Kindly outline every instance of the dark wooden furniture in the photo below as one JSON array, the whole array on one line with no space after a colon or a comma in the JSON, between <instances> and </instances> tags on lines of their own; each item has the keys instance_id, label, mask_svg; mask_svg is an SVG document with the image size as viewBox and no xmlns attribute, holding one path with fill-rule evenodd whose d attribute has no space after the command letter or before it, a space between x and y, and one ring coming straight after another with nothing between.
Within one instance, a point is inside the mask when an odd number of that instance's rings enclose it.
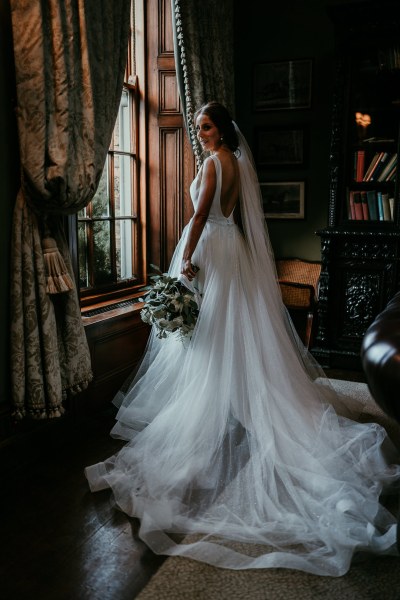
<instances>
[{"instance_id":1,"label":"dark wooden furniture","mask_svg":"<svg viewBox=\"0 0 400 600\"><path fill-rule=\"evenodd\" d=\"M322 266L318 310L318 329L312 351L323 367L361 369L360 350L362 339L369 325L399 288L400 230L399 189L395 176L378 181L376 176L366 182L366 172L377 153L386 153L390 158L398 154L400 105L400 3L389 0L378 4L369 1L331 7L330 13L334 23L336 39L336 79L333 106L330 163L330 190L328 224L326 228L317 232L321 239ZM391 199L393 214L387 213L384 220L368 213L361 219L359 211L356 216L350 201L367 199L367 192L387 194ZM360 168L357 175L357 158Z\"/></svg>"},{"instance_id":2,"label":"dark wooden furniture","mask_svg":"<svg viewBox=\"0 0 400 600\"><path fill-rule=\"evenodd\" d=\"M100 412L109 406L114 396L141 361L148 339L150 327L141 320L140 315L141 304L127 302L121 302L122 306L114 305L96 310L83 311L83 320L91 356L93 375L93 379L86 390L71 399L67 408L75 415L86 415Z\"/></svg>"}]
</instances>

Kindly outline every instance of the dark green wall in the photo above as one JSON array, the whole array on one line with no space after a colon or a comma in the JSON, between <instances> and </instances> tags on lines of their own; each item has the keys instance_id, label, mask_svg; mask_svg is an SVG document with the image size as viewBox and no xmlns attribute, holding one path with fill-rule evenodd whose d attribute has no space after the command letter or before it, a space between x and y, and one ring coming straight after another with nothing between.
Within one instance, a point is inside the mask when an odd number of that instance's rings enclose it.
<instances>
[{"instance_id":1,"label":"dark green wall","mask_svg":"<svg viewBox=\"0 0 400 600\"><path fill-rule=\"evenodd\" d=\"M334 3L323 0L283 0L273 3L243 3L235 0L235 71L237 119L239 125L254 149L254 132L257 127L291 126L296 125L304 126L309 136L308 147L308 159L304 168L265 169L259 172L260 182L276 181L305 180L306 185L305 192L306 215L304 221L269 221L268 226L272 244L276 256L296 256L308 259L320 260L320 239L314 232L327 225L329 190L329 176L328 167L334 68L333 59L334 45L333 28L327 12L327 5ZM289 110L256 112L252 111L252 89L253 67L255 63L304 58L311 58L313 62L312 105L310 110Z\"/></svg>"},{"instance_id":2,"label":"dark green wall","mask_svg":"<svg viewBox=\"0 0 400 600\"><path fill-rule=\"evenodd\" d=\"M10 16L8 2L0 2L0 143L0 242L1 246L0 255L0 406L9 400L9 289L10 235L12 212L18 185L18 158L16 124L13 106L14 90L13 60L12 53Z\"/></svg>"}]
</instances>

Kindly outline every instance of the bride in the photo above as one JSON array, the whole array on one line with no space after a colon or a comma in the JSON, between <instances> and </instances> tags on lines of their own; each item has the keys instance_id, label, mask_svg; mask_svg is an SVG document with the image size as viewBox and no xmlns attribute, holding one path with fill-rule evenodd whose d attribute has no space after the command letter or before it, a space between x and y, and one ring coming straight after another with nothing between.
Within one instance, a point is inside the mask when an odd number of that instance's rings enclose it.
<instances>
[{"instance_id":1,"label":"bride","mask_svg":"<svg viewBox=\"0 0 400 600\"><path fill-rule=\"evenodd\" d=\"M155 553L184 556L221 567L236 569L287 567L321 575L340 576L346 572L356 551L396 555L396 519L380 502L381 492L400 481L400 467L393 462L395 454L382 427L375 423L363 424L353 421L317 363L300 342L281 299L272 252L265 227L259 186L250 150L225 107L213 101L200 108L195 117L197 137L208 154L190 188L195 211L176 248L168 273L173 277L184 275L202 298L198 320L189 345L173 334L161 340L152 332L140 367L124 394L121 390L116 399L119 410L111 435L128 442L115 456L84 470L92 491L111 487L117 506L128 515L140 518L140 536ZM392 458L382 451L388 446Z\"/></svg>"}]
</instances>

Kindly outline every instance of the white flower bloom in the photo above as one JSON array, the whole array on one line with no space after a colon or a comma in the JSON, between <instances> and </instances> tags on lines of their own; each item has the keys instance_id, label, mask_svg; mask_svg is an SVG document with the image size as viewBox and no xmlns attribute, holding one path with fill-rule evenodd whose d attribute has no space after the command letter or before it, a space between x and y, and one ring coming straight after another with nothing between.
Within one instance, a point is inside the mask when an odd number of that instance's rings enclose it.
<instances>
[{"instance_id":1,"label":"white flower bloom","mask_svg":"<svg viewBox=\"0 0 400 600\"><path fill-rule=\"evenodd\" d=\"M164 338L172 332L177 332L183 342L185 337L189 337L194 328L198 313L198 308L194 301L194 295L179 284L177 279L164 275L155 279L149 291L144 299L144 306L140 314L143 321L150 324L154 324L158 330L157 337ZM185 322L188 317L191 323Z\"/></svg>"},{"instance_id":2,"label":"white flower bloom","mask_svg":"<svg viewBox=\"0 0 400 600\"><path fill-rule=\"evenodd\" d=\"M165 319L161 319L157 321L159 322L158 323L159 327L165 329L169 327L170 321L169 321Z\"/></svg>"},{"instance_id":3,"label":"white flower bloom","mask_svg":"<svg viewBox=\"0 0 400 600\"><path fill-rule=\"evenodd\" d=\"M178 301L175 298L171 303L174 307L176 312L180 312L182 309L184 305L183 303Z\"/></svg>"},{"instance_id":4,"label":"white flower bloom","mask_svg":"<svg viewBox=\"0 0 400 600\"><path fill-rule=\"evenodd\" d=\"M153 316L157 319L161 319L161 318L165 317L166 313L166 307L162 305L161 307L155 308L154 308L152 312Z\"/></svg>"}]
</instances>

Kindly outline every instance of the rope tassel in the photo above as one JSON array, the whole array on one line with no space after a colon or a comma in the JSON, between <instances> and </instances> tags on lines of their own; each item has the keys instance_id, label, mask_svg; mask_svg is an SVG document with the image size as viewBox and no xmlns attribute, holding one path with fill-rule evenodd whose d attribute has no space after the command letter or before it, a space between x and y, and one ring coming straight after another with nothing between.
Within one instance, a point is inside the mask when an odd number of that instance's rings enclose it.
<instances>
[{"instance_id":1,"label":"rope tassel","mask_svg":"<svg viewBox=\"0 0 400 600\"><path fill-rule=\"evenodd\" d=\"M42 247L45 266L47 278L46 291L49 294L55 294L68 292L74 288L74 285L68 272L63 258L59 251L57 244L54 238L45 236L42 240Z\"/></svg>"}]
</instances>

